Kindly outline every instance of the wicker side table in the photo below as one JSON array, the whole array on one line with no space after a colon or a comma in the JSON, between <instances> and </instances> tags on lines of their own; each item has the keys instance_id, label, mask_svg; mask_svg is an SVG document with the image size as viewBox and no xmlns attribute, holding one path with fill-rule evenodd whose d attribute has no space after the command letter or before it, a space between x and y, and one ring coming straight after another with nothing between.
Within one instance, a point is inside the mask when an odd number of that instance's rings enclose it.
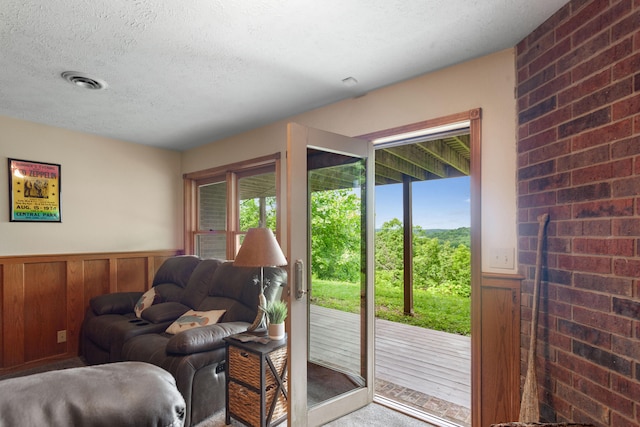
<instances>
[{"instance_id":1,"label":"wicker side table","mask_svg":"<svg viewBox=\"0 0 640 427\"><path fill-rule=\"evenodd\" d=\"M287 419L287 355L286 338L278 341L271 341L266 344L251 342L244 343L231 337L225 338L227 359L226 367L226 425L230 424L231 417L248 426L257 427L268 427L277 425Z\"/></svg>"}]
</instances>

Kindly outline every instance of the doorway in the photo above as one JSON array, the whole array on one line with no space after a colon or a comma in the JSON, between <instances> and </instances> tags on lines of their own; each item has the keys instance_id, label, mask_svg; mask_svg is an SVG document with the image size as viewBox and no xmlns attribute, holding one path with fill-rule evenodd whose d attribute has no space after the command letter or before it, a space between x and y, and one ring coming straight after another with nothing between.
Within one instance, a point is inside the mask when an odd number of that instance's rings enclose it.
<instances>
[{"instance_id":1,"label":"doorway","mask_svg":"<svg viewBox=\"0 0 640 427\"><path fill-rule=\"evenodd\" d=\"M480 267L480 176L479 161L480 123L478 110L429 122L424 122L363 136L376 145L376 400L441 426L470 426L473 413L471 405L474 387L480 383L472 377L471 355L473 351L470 335L473 323L470 290L479 287ZM463 273L466 290L456 289L457 284L447 283L448 290L466 296L466 325L461 328L453 326L453 331L431 330L384 320L391 311L402 311L403 323L422 323L414 318L424 316L419 305L423 303L422 290L439 286L434 281L438 273L431 270L443 267L432 261L427 269L424 264L425 240L434 247L431 252L442 252L434 241L449 241L447 251L459 245L458 237L450 236L465 233L466 265ZM444 192L440 199L456 194L466 199L465 220L453 224L451 214L446 220L455 226L425 225L420 211L410 209L415 200L420 204L424 187L436 183L443 184L432 186L430 192ZM387 308L386 297L378 294L388 291L378 282L393 280L396 288L403 287L404 305ZM380 202L386 207L394 206L403 211L398 217L381 217ZM384 244L395 238L389 234L395 234L396 249L398 237L406 242L400 251L390 251ZM403 252L402 270L390 268L394 261L389 254L401 257L397 252ZM382 195L395 184L397 196L391 201L384 201ZM387 263L384 269L378 268L381 262ZM449 263L448 270L457 269ZM433 212L436 206L425 208Z\"/></svg>"}]
</instances>

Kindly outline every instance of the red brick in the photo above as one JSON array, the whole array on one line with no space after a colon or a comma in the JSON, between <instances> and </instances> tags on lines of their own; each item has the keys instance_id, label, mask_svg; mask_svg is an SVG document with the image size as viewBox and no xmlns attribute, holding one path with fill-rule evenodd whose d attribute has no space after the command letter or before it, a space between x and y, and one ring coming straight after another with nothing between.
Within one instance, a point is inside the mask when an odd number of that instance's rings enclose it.
<instances>
[{"instance_id":1,"label":"red brick","mask_svg":"<svg viewBox=\"0 0 640 427\"><path fill-rule=\"evenodd\" d=\"M629 57L625 58L614 65L613 70L612 68L613 79L616 80L632 75L637 72L640 67L640 53L636 53L636 54Z\"/></svg>"},{"instance_id":2,"label":"red brick","mask_svg":"<svg viewBox=\"0 0 640 427\"><path fill-rule=\"evenodd\" d=\"M558 131L558 137L563 138L581 133L589 129L592 129L606 124L611 121L611 107L606 107L590 113L572 120L559 126Z\"/></svg>"},{"instance_id":3,"label":"red brick","mask_svg":"<svg viewBox=\"0 0 640 427\"><path fill-rule=\"evenodd\" d=\"M574 379L574 385L576 389L588 395L594 396L598 396L598 400L608 406L612 409L626 416L633 416L634 412L634 405L633 401L627 398L613 392L585 379L576 378L578 379Z\"/></svg>"},{"instance_id":4,"label":"red brick","mask_svg":"<svg viewBox=\"0 0 640 427\"><path fill-rule=\"evenodd\" d=\"M585 40L591 37L595 34L609 27L613 22L617 21L631 10L631 5L629 1L621 1L609 8L605 9L598 7L598 12L596 12L601 14L595 18L590 20L587 24L578 29L573 35L574 45L580 43L581 40ZM596 14L589 16L590 18Z\"/></svg>"},{"instance_id":5,"label":"red brick","mask_svg":"<svg viewBox=\"0 0 640 427\"><path fill-rule=\"evenodd\" d=\"M625 357L640 361L640 347L637 340L623 337L615 336L615 334L612 338L612 351ZM640 383L635 385L634 399L640 402Z\"/></svg>"},{"instance_id":6,"label":"red brick","mask_svg":"<svg viewBox=\"0 0 640 427\"><path fill-rule=\"evenodd\" d=\"M580 185L588 183L601 181L619 177L631 176L633 169L633 163L631 159L624 159L626 160L602 164L577 170L576 170L571 173L573 185ZM613 196L616 197L615 191Z\"/></svg>"},{"instance_id":7,"label":"red brick","mask_svg":"<svg viewBox=\"0 0 640 427\"><path fill-rule=\"evenodd\" d=\"M630 39L626 39L604 51L591 59L576 66L572 71L572 77L574 81L579 81L601 70L609 68L614 63L632 54L633 50L633 45Z\"/></svg>"},{"instance_id":8,"label":"red brick","mask_svg":"<svg viewBox=\"0 0 640 427\"><path fill-rule=\"evenodd\" d=\"M579 83L572 86L558 95L558 105L563 106L605 87L611 83L611 73L609 70L605 70Z\"/></svg>"},{"instance_id":9,"label":"red brick","mask_svg":"<svg viewBox=\"0 0 640 427\"><path fill-rule=\"evenodd\" d=\"M580 64L582 64L599 52L604 51L610 43L609 32L603 32L580 46L574 49L567 55L559 60L557 64L558 73L564 73L565 71L573 68ZM574 81L580 80L575 78L574 77Z\"/></svg>"},{"instance_id":10,"label":"red brick","mask_svg":"<svg viewBox=\"0 0 640 427\"><path fill-rule=\"evenodd\" d=\"M616 199L618 200L591 202L579 204L574 204L573 207L575 218L613 217L628 216L632 216L634 213L634 204L633 199Z\"/></svg>"},{"instance_id":11,"label":"red brick","mask_svg":"<svg viewBox=\"0 0 640 427\"><path fill-rule=\"evenodd\" d=\"M559 352L558 357L558 364L559 364L571 372L579 372L584 373L584 376L595 383L605 386L609 385L610 377L610 371L579 357L567 352Z\"/></svg>"},{"instance_id":12,"label":"red brick","mask_svg":"<svg viewBox=\"0 0 640 427\"><path fill-rule=\"evenodd\" d=\"M579 236L583 235L583 221L563 221L558 223L558 235L563 236Z\"/></svg>"},{"instance_id":13,"label":"red brick","mask_svg":"<svg viewBox=\"0 0 640 427\"><path fill-rule=\"evenodd\" d=\"M610 160L609 147L602 145L594 148L590 150L572 154L558 159L557 162L557 169L559 172L579 168L609 161Z\"/></svg>"},{"instance_id":14,"label":"red brick","mask_svg":"<svg viewBox=\"0 0 640 427\"><path fill-rule=\"evenodd\" d=\"M618 102L613 105L612 114L613 120L619 120L628 116L635 115L640 113L640 95L635 96Z\"/></svg>"},{"instance_id":15,"label":"red brick","mask_svg":"<svg viewBox=\"0 0 640 427\"><path fill-rule=\"evenodd\" d=\"M632 277L634 278L640 276L640 261L629 259L617 259L613 261L613 272L616 276L623 277Z\"/></svg>"},{"instance_id":16,"label":"red brick","mask_svg":"<svg viewBox=\"0 0 640 427\"><path fill-rule=\"evenodd\" d=\"M535 193L548 190L560 188L564 188L569 186L571 182L571 177L570 173L566 173L562 174L556 174L549 176L529 181L529 193Z\"/></svg>"},{"instance_id":17,"label":"red brick","mask_svg":"<svg viewBox=\"0 0 640 427\"><path fill-rule=\"evenodd\" d=\"M534 75L533 75L527 80L519 84L516 91L516 97L519 98L541 86L552 79L556 76L555 66L552 65Z\"/></svg>"},{"instance_id":18,"label":"red brick","mask_svg":"<svg viewBox=\"0 0 640 427\"><path fill-rule=\"evenodd\" d=\"M627 35L632 33L638 31L638 24L640 21L640 10L638 10L623 20L613 26L611 30L612 34L612 37L616 40L620 39Z\"/></svg>"},{"instance_id":19,"label":"red brick","mask_svg":"<svg viewBox=\"0 0 640 427\"><path fill-rule=\"evenodd\" d=\"M620 141L613 143L611 147L611 154L614 159L637 155L640 154L640 136L635 136L630 138Z\"/></svg>"},{"instance_id":20,"label":"red brick","mask_svg":"<svg viewBox=\"0 0 640 427\"><path fill-rule=\"evenodd\" d=\"M559 255L558 258L559 264L559 268L574 271L589 272L603 274L607 274L611 273L611 259L607 257L588 257L565 255Z\"/></svg>"},{"instance_id":21,"label":"red brick","mask_svg":"<svg viewBox=\"0 0 640 427\"><path fill-rule=\"evenodd\" d=\"M613 197L621 197L636 196L640 194L640 176L635 176L630 178L622 179L614 181L612 184Z\"/></svg>"},{"instance_id":22,"label":"red brick","mask_svg":"<svg viewBox=\"0 0 640 427\"><path fill-rule=\"evenodd\" d=\"M610 184L605 182L597 182L597 183L558 190L557 195L557 199L558 203L568 203L581 202L609 198L611 195L611 191Z\"/></svg>"},{"instance_id":23,"label":"red brick","mask_svg":"<svg viewBox=\"0 0 640 427\"><path fill-rule=\"evenodd\" d=\"M615 315L612 315L598 311L589 310L581 307L573 307L573 321L596 328L608 332L628 337L632 337L632 321Z\"/></svg>"},{"instance_id":24,"label":"red brick","mask_svg":"<svg viewBox=\"0 0 640 427\"><path fill-rule=\"evenodd\" d=\"M612 411L611 416L611 426L620 427L638 427L640 419L636 418L636 420L631 419L627 418L620 414Z\"/></svg>"},{"instance_id":25,"label":"red brick","mask_svg":"<svg viewBox=\"0 0 640 427\"><path fill-rule=\"evenodd\" d=\"M552 128L546 130L543 132L535 134L531 136L527 135L521 139L518 143L518 152L521 153L527 152L531 150L546 146L547 144L555 142L557 138L556 128Z\"/></svg>"},{"instance_id":26,"label":"red brick","mask_svg":"<svg viewBox=\"0 0 640 427\"><path fill-rule=\"evenodd\" d=\"M531 151L529 155L530 161L532 163L537 163L552 159L558 157L566 155L570 153L570 141L567 139L556 143L548 144L538 149Z\"/></svg>"},{"instance_id":27,"label":"red brick","mask_svg":"<svg viewBox=\"0 0 640 427\"><path fill-rule=\"evenodd\" d=\"M578 12L573 14L564 24L557 26L556 33L558 39L569 36L575 33L578 33L580 28L584 26L584 23L590 20L595 16L607 10L608 0L599 0L591 2L585 7Z\"/></svg>"},{"instance_id":28,"label":"red brick","mask_svg":"<svg viewBox=\"0 0 640 427\"><path fill-rule=\"evenodd\" d=\"M603 421L609 417L605 414L608 414L607 409L604 405L597 402L585 394L572 387L559 383L558 384L556 394L559 398L565 400L573 406L578 408L597 419ZM571 414L567 414L571 418L572 420Z\"/></svg>"},{"instance_id":29,"label":"red brick","mask_svg":"<svg viewBox=\"0 0 640 427\"><path fill-rule=\"evenodd\" d=\"M572 141L572 150L577 151L608 143L619 139L631 136L633 125L631 119L628 120L620 121L590 131L584 132L574 137Z\"/></svg>"},{"instance_id":30,"label":"red brick","mask_svg":"<svg viewBox=\"0 0 640 427\"><path fill-rule=\"evenodd\" d=\"M536 164L526 167L519 169L518 174L518 180L527 180L552 174L555 169L555 162L551 160L546 162Z\"/></svg>"},{"instance_id":31,"label":"red brick","mask_svg":"<svg viewBox=\"0 0 640 427\"><path fill-rule=\"evenodd\" d=\"M530 62L528 68L530 74L534 74L545 68L548 64L552 64L558 59L568 54L572 50L571 41L568 37L563 40L561 40L552 46Z\"/></svg>"},{"instance_id":32,"label":"red brick","mask_svg":"<svg viewBox=\"0 0 640 427\"><path fill-rule=\"evenodd\" d=\"M527 43L525 38L523 41L526 46L517 46L524 48L519 53L517 57L517 65L518 69L526 68L531 74L535 74L536 72L531 73L529 69L529 64L542 54L551 48L552 48L555 42L555 35L551 32L548 33L539 38L533 43Z\"/></svg>"},{"instance_id":33,"label":"red brick","mask_svg":"<svg viewBox=\"0 0 640 427\"><path fill-rule=\"evenodd\" d=\"M518 122L520 125L531 121L537 118L546 114L551 111L555 110L556 104L556 98L557 97L553 96L537 104L526 110L520 112L518 116Z\"/></svg>"},{"instance_id":34,"label":"red brick","mask_svg":"<svg viewBox=\"0 0 640 427\"><path fill-rule=\"evenodd\" d=\"M586 236L607 236L611 235L611 220L605 220L585 220L582 225L583 235Z\"/></svg>"},{"instance_id":35,"label":"red brick","mask_svg":"<svg viewBox=\"0 0 640 427\"><path fill-rule=\"evenodd\" d=\"M612 295L629 296L633 296L633 281L634 280L609 276L604 276L580 273L576 272L573 276L573 285L577 288L612 294Z\"/></svg>"},{"instance_id":36,"label":"red brick","mask_svg":"<svg viewBox=\"0 0 640 427\"><path fill-rule=\"evenodd\" d=\"M620 218L615 220L614 218L612 226L613 235L618 236L640 236L640 218Z\"/></svg>"},{"instance_id":37,"label":"red brick","mask_svg":"<svg viewBox=\"0 0 640 427\"><path fill-rule=\"evenodd\" d=\"M572 83L570 72L566 72L554 78L529 93L528 98L531 105L538 103L549 98L555 98L557 93L573 84Z\"/></svg>"},{"instance_id":38,"label":"red brick","mask_svg":"<svg viewBox=\"0 0 640 427\"><path fill-rule=\"evenodd\" d=\"M571 106L567 106L556 110L540 118L529 123L529 132L532 134L536 134L543 131L547 130L552 127L554 127L571 119Z\"/></svg>"},{"instance_id":39,"label":"red brick","mask_svg":"<svg viewBox=\"0 0 640 427\"><path fill-rule=\"evenodd\" d=\"M592 93L573 104L573 116L579 116L588 113L627 96L631 94L633 90L633 85L632 78L627 78L627 79L619 81L607 87Z\"/></svg>"},{"instance_id":40,"label":"red brick","mask_svg":"<svg viewBox=\"0 0 640 427\"><path fill-rule=\"evenodd\" d=\"M547 238L546 245L547 243L547 251L555 253L571 253L571 240L564 238Z\"/></svg>"},{"instance_id":41,"label":"red brick","mask_svg":"<svg viewBox=\"0 0 640 427\"><path fill-rule=\"evenodd\" d=\"M549 192L539 193L530 195L522 196L518 197L518 206L522 208L534 207L545 206L551 206L556 204L556 194L553 190Z\"/></svg>"},{"instance_id":42,"label":"red brick","mask_svg":"<svg viewBox=\"0 0 640 427\"><path fill-rule=\"evenodd\" d=\"M633 257L635 250L635 239L604 239L582 238L576 238L573 242L573 246L574 252L579 254L602 255L607 255L629 257Z\"/></svg>"}]
</instances>

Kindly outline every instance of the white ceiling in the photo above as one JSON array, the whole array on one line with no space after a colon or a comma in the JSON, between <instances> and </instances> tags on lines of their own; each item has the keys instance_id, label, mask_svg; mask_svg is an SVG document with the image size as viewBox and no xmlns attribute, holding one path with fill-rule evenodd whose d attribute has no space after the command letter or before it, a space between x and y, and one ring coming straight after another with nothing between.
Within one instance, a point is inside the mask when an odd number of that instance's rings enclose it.
<instances>
[{"instance_id":1,"label":"white ceiling","mask_svg":"<svg viewBox=\"0 0 640 427\"><path fill-rule=\"evenodd\" d=\"M565 0L107 0L0 0L0 114L60 127L153 146L183 150L215 140L432 71L514 46L567 2ZM67 70L83 72L109 83L106 90L92 91L71 85L59 76ZM359 83L347 87L341 80L352 76Z\"/></svg>"}]
</instances>

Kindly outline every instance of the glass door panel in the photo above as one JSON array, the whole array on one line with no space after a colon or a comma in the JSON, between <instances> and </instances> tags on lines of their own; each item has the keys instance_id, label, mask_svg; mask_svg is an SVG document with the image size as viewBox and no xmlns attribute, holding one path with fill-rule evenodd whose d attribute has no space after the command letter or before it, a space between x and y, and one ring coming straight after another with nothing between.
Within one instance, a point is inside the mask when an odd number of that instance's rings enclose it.
<instances>
[{"instance_id":1,"label":"glass door panel","mask_svg":"<svg viewBox=\"0 0 640 427\"><path fill-rule=\"evenodd\" d=\"M289 321L290 387L290 401L289 423L296 426L321 425L370 403L373 397L373 292L372 275L373 218L372 211L373 149L370 143L289 123L287 161L287 187L288 247L291 270L291 300Z\"/></svg>"}]
</instances>

